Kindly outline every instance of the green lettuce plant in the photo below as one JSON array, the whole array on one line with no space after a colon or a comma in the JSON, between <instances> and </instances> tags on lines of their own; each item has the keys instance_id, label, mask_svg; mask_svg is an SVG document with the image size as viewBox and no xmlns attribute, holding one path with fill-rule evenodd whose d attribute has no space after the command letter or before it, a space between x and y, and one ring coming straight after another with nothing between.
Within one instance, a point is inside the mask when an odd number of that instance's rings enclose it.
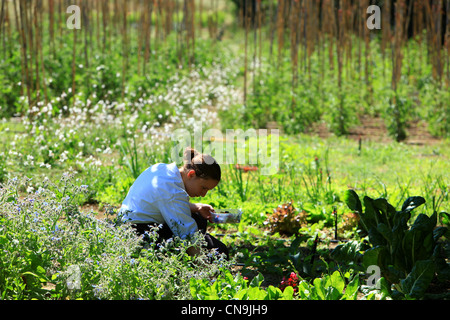
<instances>
[{"instance_id":1,"label":"green lettuce plant","mask_svg":"<svg viewBox=\"0 0 450 320\"><path fill-rule=\"evenodd\" d=\"M292 300L293 298L294 291L292 287L288 287L283 291L271 285L265 289L260 286L265 279L260 273L250 281L245 277L243 277L240 273L234 276L232 274L229 270L224 270L223 274L212 281L205 279L196 279L192 278L190 281L190 289L193 299L200 300L229 300L233 299L244 300Z\"/></svg>"},{"instance_id":2,"label":"green lettuce plant","mask_svg":"<svg viewBox=\"0 0 450 320\"><path fill-rule=\"evenodd\" d=\"M310 283L304 280L298 284L298 295L300 299L305 300L356 300L360 285L359 276L353 277L346 285L346 280L338 270L329 275L325 275L321 278L315 278L313 282Z\"/></svg>"}]
</instances>

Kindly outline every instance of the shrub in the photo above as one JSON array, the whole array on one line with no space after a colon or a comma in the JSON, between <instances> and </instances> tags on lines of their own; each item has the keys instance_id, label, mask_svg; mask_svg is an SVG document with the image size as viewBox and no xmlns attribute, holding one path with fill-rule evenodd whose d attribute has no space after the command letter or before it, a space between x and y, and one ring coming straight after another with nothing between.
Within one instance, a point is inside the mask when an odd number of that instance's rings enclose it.
<instances>
[{"instance_id":1,"label":"shrub","mask_svg":"<svg viewBox=\"0 0 450 320\"><path fill-rule=\"evenodd\" d=\"M212 278L231 263L213 255L205 249L195 258L188 256L186 250L193 242L201 245L202 238L198 235L190 242L174 239L157 246L151 244L143 245L142 241L128 224L118 225L111 219L98 219L91 213L83 213L78 210L77 199L80 194L87 192L88 186L79 186L74 183L74 174L65 174L56 185L47 180L37 191L20 194L18 190L23 190L30 179L11 179L0 188L0 298L5 299L67 299L183 299L190 298L190 279ZM150 233L150 238L154 239L156 233Z\"/></svg>"}]
</instances>

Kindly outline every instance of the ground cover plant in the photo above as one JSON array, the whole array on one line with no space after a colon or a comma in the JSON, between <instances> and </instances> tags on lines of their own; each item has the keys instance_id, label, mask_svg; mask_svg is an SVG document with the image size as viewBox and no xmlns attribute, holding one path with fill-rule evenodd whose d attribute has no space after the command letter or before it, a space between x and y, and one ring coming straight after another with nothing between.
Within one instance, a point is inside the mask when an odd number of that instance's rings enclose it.
<instances>
[{"instance_id":1,"label":"ground cover plant","mask_svg":"<svg viewBox=\"0 0 450 320\"><path fill-rule=\"evenodd\" d=\"M110 220L99 220L90 213L80 213L75 199L86 190L86 186L76 186L73 174L67 173L56 185L49 182L23 197L19 196L19 189L27 184L28 180L13 180L3 186L1 194L1 262L0 291L3 299L78 299L189 299L189 281L196 278L202 279L216 276L228 262L207 263L215 257L208 257L206 252L197 258L187 260L187 244L176 239L172 242L156 247L143 247L141 241L127 224L119 225ZM156 237L151 232L148 237Z\"/></svg>"},{"instance_id":2,"label":"ground cover plant","mask_svg":"<svg viewBox=\"0 0 450 320\"><path fill-rule=\"evenodd\" d=\"M440 15L448 17L448 3L441 1L389 1L393 8L379 1L384 18L381 30L367 31L365 11L370 1L341 1L334 7L330 1L99 1L75 4L82 8L82 29L68 29L65 1L0 1L0 116L0 298L7 299L271 299L276 300L449 299L449 146L448 135L449 95L448 24L432 38L430 30L437 30ZM117 225L116 213L132 182L152 163L173 161L174 131L184 128L191 140L206 149L217 139L205 136L210 128L225 133L227 129L269 129L267 135L279 138L279 166L274 174L263 174L264 161L222 164L222 182L203 199L191 199L219 208L242 208L243 215L240 224L210 225L209 231L229 246L232 260L227 261L205 250L195 259L185 254L188 244L178 239L156 246L143 244L127 225ZM364 118L380 119L386 129L381 141L363 132L358 138L351 134ZM254 137L232 140L233 149L249 153ZM315 126L325 125L326 138L313 134ZM202 132L204 139L197 141L194 132ZM422 137L414 136L414 130L420 127Z\"/></svg>"}]
</instances>

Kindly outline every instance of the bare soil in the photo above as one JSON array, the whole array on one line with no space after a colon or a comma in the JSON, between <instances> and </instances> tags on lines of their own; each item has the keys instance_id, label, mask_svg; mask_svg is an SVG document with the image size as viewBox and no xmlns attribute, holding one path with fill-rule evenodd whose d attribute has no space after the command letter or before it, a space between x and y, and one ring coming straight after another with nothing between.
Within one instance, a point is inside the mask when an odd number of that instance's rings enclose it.
<instances>
[{"instance_id":1,"label":"bare soil","mask_svg":"<svg viewBox=\"0 0 450 320\"><path fill-rule=\"evenodd\" d=\"M355 126L350 129L347 137L354 140L371 141L385 143L393 142L394 140L389 134L384 120L380 117L361 116L359 120L360 124ZM407 134L407 138L403 143L413 145L432 145L441 141L440 139L431 135L428 130L428 125L423 121L412 121L408 123ZM322 138L327 138L333 135L327 126L325 122L319 122L312 125L309 131L309 134L318 136Z\"/></svg>"}]
</instances>

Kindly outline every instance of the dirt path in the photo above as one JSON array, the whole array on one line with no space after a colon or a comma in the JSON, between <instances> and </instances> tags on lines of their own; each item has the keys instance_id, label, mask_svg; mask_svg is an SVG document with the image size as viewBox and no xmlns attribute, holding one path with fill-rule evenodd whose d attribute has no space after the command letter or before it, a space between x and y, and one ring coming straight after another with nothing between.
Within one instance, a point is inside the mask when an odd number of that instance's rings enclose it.
<instances>
[{"instance_id":1,"label":"dirt path","mask_svg":"<svg viewBox=\"0 0 450 320\"><path fill-rule=\"evenodd\" d=\"M385 143L393 142L394 140L389 135L383 119L379 117L362 116L360 119L360 124L350 129L347 137L350 139L357 140L360 138L364 141L371 141ZM409 128L407 128L407 138L404 143L412 145L432 145L441 141L441 139L434 137L428 132L426 123L422 121L409 122ZM332 135L325 122L314 123L310 130L309 134L316 135L322 138L328 138Z\"/></svg>"}]
</instances>

